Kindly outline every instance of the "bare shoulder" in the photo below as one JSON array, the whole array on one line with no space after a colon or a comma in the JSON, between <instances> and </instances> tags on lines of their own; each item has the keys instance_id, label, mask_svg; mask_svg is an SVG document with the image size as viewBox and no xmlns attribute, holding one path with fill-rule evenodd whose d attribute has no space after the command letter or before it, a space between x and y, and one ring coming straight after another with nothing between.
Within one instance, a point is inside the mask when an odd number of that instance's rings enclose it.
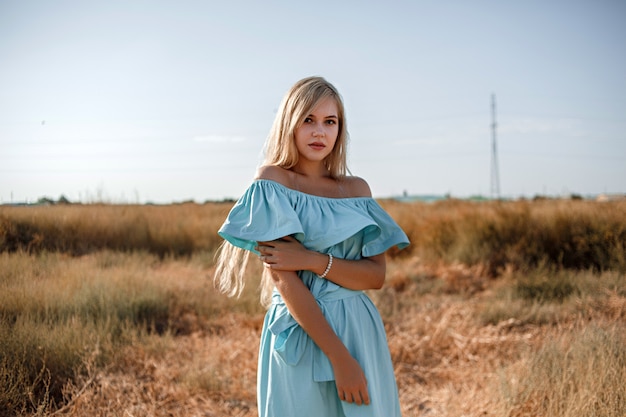
<instances>
[{"instance_id":1,"label":"bare shoulder","mask_svg":"<svg viewBox=\"0 0 626 417\"><path fill-rule=\"evenodd\" d=\"M368 183L363 179L359 177L353 176L346 176L342 181L345 185L348 193L350 197L371 197L372 195L371 190Z\"/></svg>"},{"instance_id":2,"label":"bare shoulder","mask_svg":"<svg viewBox=\"0 0 626 417\"><path fill-rule=\"evenodd\" d=\"M259 179L270 180L275 181L288 187L291 181L290 176L290 171L278 166L270 165L264 165L258 169L256 174L255 179Z\"/></svg>"}]
</instances>

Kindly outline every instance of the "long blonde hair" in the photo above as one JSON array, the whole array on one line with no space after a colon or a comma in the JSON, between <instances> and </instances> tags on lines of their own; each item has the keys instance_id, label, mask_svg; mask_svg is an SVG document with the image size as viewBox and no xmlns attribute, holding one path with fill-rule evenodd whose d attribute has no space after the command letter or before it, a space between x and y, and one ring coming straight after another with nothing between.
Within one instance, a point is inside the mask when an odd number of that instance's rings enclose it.
<instances>
[{"instance_id":1,"label":"long blonde hair","mask_svg":"<svg viewBox=\"0 0 626 417\"><path fill-rule=\"evenodd\" d=\"M336 101L338 114L338 136L333 149L324 162L330 177L336 179L345 176L348 170L346 153L349 136L347 130L344 105L341 97L336 88L322 77L307 77L295 83L285 95L282 100L264 147L265 158L264 165L273 165L288 169L292 168L298 163L299 155L295 142L295 132L303 124L305 119L321 100L332 98ZM232 245L228 241L224 241L217 252L217 263L214 279L216 287L222 292L230 296L239 296L245 285L245 272L250 252ZM269 269L264 269L261 281L261 301L262 305L268 305L271 300L273 285Z\"/></svg>"},{"instance_id":2,"label":"long blonde hair","mask_svg":"<svg viewBox=\"0 0 626 417\"><path fill-rule=\"evenodd\" d=\"M332 178L339 178L346 175L347 169L346 154L348 138L345 115L345 111L342 99L336 88L322 77L307 77L294 84L284 97L279 108L265 145L265 165L276 165L286 169L292 168L298 163L299 155L295 142L295 132L303 124L305 119L317 105L321 101L327 98L332 98L336 101L338 112L338 136L332 151L324 162Z\"/></svg>"}]
</instances>

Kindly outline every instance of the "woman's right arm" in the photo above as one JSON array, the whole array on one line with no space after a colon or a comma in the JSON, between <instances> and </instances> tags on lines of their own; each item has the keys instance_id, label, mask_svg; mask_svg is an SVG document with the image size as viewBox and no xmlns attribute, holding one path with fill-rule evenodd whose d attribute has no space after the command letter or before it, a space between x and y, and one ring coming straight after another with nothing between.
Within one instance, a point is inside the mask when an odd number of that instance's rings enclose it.
<instances>
[{"instance_id":1,"label":"woman's right arm","mask_svg":"<svg viewBox=\"0 0 626 417\"><path fill-rule=\"evenodd\" d=\"M313 296L295 272L287 271L271 270L272 277L275 285L282 297L291 315L318 346L328 357L333 367L338 394L341 400L358 404L369 404L370 400L367 388L367 382L364 374L359 364L351 355L343 343L333 330L321 311Z\"/></svg>"}]
</instances>

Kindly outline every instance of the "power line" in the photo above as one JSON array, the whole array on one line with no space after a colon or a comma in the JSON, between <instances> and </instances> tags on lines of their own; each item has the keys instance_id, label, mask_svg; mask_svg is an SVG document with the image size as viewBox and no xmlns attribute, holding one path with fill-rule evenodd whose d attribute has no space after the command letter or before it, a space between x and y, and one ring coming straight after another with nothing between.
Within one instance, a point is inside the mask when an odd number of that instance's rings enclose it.
<instances>
[{"instance_id":1,"label":"power line","mask_svg":"<svg viewBox=\"0 0 626 417\"><path fill-rule=\"evenodd\" d=\"M491 129L492 134L491 137L491 186L491 197L498 199L500 198L500 184L498 163L497 154L497 138L496 131L497 127L496 116L496 101L495 94L491 94L491 114L492 118Z\"/></svg>"}]
</instances>

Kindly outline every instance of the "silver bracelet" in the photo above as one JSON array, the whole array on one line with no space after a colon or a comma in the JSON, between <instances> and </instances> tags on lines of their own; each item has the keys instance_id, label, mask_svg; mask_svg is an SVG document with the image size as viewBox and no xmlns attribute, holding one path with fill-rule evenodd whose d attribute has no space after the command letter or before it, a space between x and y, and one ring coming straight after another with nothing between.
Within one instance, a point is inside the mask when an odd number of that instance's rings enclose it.
<instances>
[{"instance_id":1,"label":"silver bracelet","mask_svg":"<svg viewBox=\"0 0 626 417\"><path fill-rule=\"evenodd\" d=\"M326 277L330 270L332 266L333 260L333 255L329 253L328 256L329 256L329 260L325 270L320 276L320 278L326 278Z\"/></svg>"}]
</instances>

